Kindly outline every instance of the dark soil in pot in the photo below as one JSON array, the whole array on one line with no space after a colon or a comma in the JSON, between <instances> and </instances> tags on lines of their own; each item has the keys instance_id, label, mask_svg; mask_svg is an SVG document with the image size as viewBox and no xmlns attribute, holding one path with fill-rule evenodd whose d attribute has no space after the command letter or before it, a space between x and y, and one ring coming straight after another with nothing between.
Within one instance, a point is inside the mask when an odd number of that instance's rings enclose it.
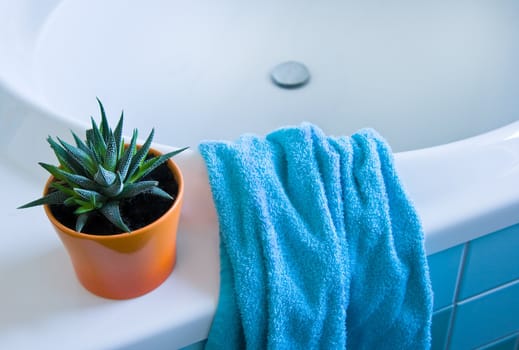
<instances>
[{"instance_id":1,"label":"dark soil in pot","mask_svg":"<svg viewBox=\"0 0 519 350\"><path fill-rule=\"evenodd\" d=\"M128 199L122 200L120 204L120 209L123 220L132 231L139 229L150 224L159 218L173 205L174 201L144 193ZM159 182L158 186L169 194L175 199L178 192L178 185L171 171L166 164L163 164L141 180L154 180ZM121 230L108 221L105 217L98 213L92 213L81 233L100 235L111 235L124 233ZM74 230L77 216L74 213L75 208L62 205L51 205L50 209L55 218L64 225Z\"/></svg>"}]
</instances>

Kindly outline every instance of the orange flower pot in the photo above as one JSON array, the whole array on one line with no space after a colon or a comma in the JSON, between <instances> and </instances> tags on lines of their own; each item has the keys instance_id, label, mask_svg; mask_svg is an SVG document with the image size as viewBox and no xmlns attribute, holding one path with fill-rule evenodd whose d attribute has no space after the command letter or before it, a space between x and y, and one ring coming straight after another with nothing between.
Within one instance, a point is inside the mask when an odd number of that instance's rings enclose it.
<instances>
[{"instance_id":1,"label":"orange flower pot","mask_svg":"<svg viewBox=\"0 0 519 350\"><path fill-rule=\"evenodd\" d=\"M103 236L80 233L65 226L56 219L47 205L44 206L45 212L68 252L77 276L82 285L88 290L99 296L112 299L127 299L137 297L147 293L158 287L172 273L176 259L176 233L182 205L184 184L182 175L177 165L170 158L167 163L178 184L178 194L171 208L162 216L153 223L132 232ZM45 185L45 194L53 180L52 175ZM155 150L149 150L153 155L161 154Z\"/></svg>"}]
</instances>

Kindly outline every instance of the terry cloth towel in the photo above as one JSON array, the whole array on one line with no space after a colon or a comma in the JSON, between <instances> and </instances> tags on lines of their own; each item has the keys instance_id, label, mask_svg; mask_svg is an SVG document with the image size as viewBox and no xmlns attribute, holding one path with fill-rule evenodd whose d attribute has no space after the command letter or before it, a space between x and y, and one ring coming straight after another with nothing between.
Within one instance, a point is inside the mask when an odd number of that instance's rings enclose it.
<instances>
[{"instance_id":1,"label":"terry cloth towel","mask_svg":"<svg viewBox=\"0 0 519 350\"><path fill-rule=\"evenodd\" d=\"M423 242L424 236L418 216L403 189L394 167L391 150L385 141L373 129L362 130L350 137L328 137L316 126L306 123L300 126L280 129L264 137L244 135L235 142L204 142L198 147L205 160L219 220L220 236L221 279L219 301L206 346L211 349L428 349L430 345L430 329L432 309L432 294Z\"/></svg>"}]
</instances>

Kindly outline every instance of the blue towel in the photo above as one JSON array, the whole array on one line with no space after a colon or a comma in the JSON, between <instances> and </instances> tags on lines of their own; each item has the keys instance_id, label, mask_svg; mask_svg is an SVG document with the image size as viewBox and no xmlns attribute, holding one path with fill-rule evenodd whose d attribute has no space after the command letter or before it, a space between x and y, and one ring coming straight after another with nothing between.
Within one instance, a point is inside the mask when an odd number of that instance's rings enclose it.
<instances>
[{"instance_id":1,"label":"blue towel","mask_svg":"<svg viewBox=\"0 0 519 350\"><path fill-rule=\"evenodd\" d=\"M430 345L430 331L432 308L432 295L424 246L424 236L417 213L403 190L394 167L391 150L385 141L372 129L362 130L350 137L328 137L316 126L304 122L300 127L282 128L264 137L244 135L235 142L204 142L198 147L206 162L213 196L219 217L220 235L221 280L219 301L205 348L214 349L428 349Z\"/></svg>"}]
</instances>

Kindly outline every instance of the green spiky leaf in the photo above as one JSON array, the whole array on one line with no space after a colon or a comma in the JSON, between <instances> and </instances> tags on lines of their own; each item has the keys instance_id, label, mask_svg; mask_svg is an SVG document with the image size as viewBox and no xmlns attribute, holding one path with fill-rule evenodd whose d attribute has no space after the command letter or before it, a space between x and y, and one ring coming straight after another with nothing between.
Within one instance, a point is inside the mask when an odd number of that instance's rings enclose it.
<instances>
[{"instance_id":1,"label":"green spiky leaf","mask_svg":"<svg viewBox=\"0 0 519 350\"><path fill-rule=\"evenodd\" d=\"M87 222L90 215L90 213L88 212L78 215L76 222L75 229L78 232L82 232L83 229Z\"/></svg>"},{"instance_id":2,"label":"green spiky leaf","mask_svg":"<svg viewBox=\"0 0 519 350\"><path fill-rule=\"evenodd\" d=\"M79 187L92 190L94 190L99 186L95 182L86 177L79 175L69 173L55 166L44 163L39 163L40 165L55 177L60 180L62 180L69 184L72 187Z\"/></svg>"},{"instance_id":3,"label":"green spiky leaf","mask_svg":"<svg viewBox=\"0 0 519 350\"><path fill-rule=\"evenodd\" d=\"M30 202L19 207L17 208L20 209L27 208L42 205L63 204L67 197L67 195L61 192L57 191L48 194L36 200Z\"/></svg>"},{"instance_id":4,"label":"green spiky leaf","mask_svg":"<svg viewBox=\"0 0 519 350\"><path fill-rule=\"evenodd\" d=\"M117 177L116 173L113 172L104 168L102 165L98 165L99 168L97 173L96 173L94 177L94 181L98 184L103 187L107 187L112 185L116 179Z\"/></svg>"},{"instance_id":5,"label":"green spiky leaf","mask_svg":"<svg viewBox=\"0 0 519 350\"><path fill-rule=\"evenodd\" d=\"M51 183L50 187L51 187L65 194L70 197L75 197L76 195L76 194L73 189L67 186L66 187L66 183L63 184L57 181L55 181Z\"/></svg>"},{"instance_id":6,"label":"green spiky leaf","mask_svg":"<svg viewBox=\"0 0 519 350\"><path fill-rule=\"evenodd\" d=\"M174 156L186 150L187 148L186 146L185 148L179 149L162 155L145 161L142 165L138 172L132 177L130 181L133 182L138 181L139 179L144 177L150 173L169 159Z\"/></svg>"},{"instance_id":7,"label":"green spiky leaf","mask_svg":"<svg viewBox=\"0 0 519 350\"><path fill-rule=\"evenodd\" d=\"M77 147L84 151L86 153L94 160L95 160L94 156L91 150L85 143L85 142L78 137L77 134L72 131L71 132L72 134Z\"/></svg>"},{"instance_id":8,"label":"green spiky leaf","mask_svg":"<svg viewBox=\"0 0 519 350\"><path fill-rule=\"evenodd\" d=\"M83 174L87 174L92 175L96 173L96 167L94 159L91 158L89 154L78 147L75 147L62 140L59 137L58 140L67 153L70 159L74 160L76 164L78 164L83 172Z\"/></svg>"},{"instance_id":9,"label":"green spiky leaf","mask_svg":"<svg viewBox=\"0 0 519 350\"><path fill-rule=\"evenodd\" d=\"M173 198L171 195L160 188L158 187L154 187L150 190L150 194L167 199L173 200Z\"/></svg>"},{"instance_id":10,"label":"green spiky leaf","mask_svg":"<svg viewBox=\"0 0 519 350\"><path fill-rule=\"evenodd\" d=\"M141 147L136 153L133 158L128 172L127 177L131 179L130 182L134 182L136 180L132 180L136 172L142 165L148 154L154 135L154 131L153 128L145 142Z\"/></svg>"},{"instance_id":11,"label":"green spiky leaf","mask_svg":"<svg viewBox=\"0 0 519 350\"><path fill-rule=\"evenodd\" d=\"M77 216L78 215L90 212L97 209L95 205L94 204L89 202L76 199L75 201L78 206L74 212Z\"/></svg>"},{"instance_id":12,"label":"green spiky leaf","mask_svg":"<svg viewBox=\"0 0 519 350\"><path fill-rule=\"evenodd\" d=\"M128 227L124 222L121 216L119 205L119 203L115 201L113 201L106 203L100 210L100 211L109 221L122 230L126 232L130 232L131 231Z\"/></svg>"},{"instance_id":13,"label":"green spiky leaf","mask_svg":"<svg viewBox=\"0 0 519 350\"><path fill-rule=\"evenodd\" d=\"M97 96L96 99L98 103L100 109L101 119L100 131L103 136L104 141L108 144L108 133L110 130L107 118L104 107L102 103Z\"/></svg>"},{"instance_id":14,"label":"green spiky leaf","mask_svg":"<svg viewBox=\"0 0 519 350\"><path fill-rule=\"evenodd\" d=\"M59 163L63 169L69 172L82 173L80 165L69 155L65 149L56 142L49 136L47 140L54 152L57 158Z\"/></svg>"},{"instance_id":15,"label":"green spiky leaf","mask_svg":"<svg viewBox=\"0 0 519 350\"><path fill-rule=\"evenodd\" d=\"M124 188L118 196L119 199L128 198L133 197L141 193L150 191L154 188L159 184L158 181L141 181L139 182L125 185Z\"/></svg>"},{"instance_id":16,"label":"green spiky leaf","mask_svg":"<svg viewBox=\"0 0 519 350\"><path fill-rule=\"evenodd\" d=\"M74 192L82 199L90 203L95 207L97 208L101 206L106 199L106 197L96 191L80 189L81 188L74 188Z\"/></svg>"},{"instance_id":17,"label":"green spiky leaf","mask_svg":"<svg viewBox=\"0 0 519 350\"><path fill-rule=\"evenodd\" d=\"M124 113L122 110L120 118L114 131L114 136L117 147L117 157L119 160L122 156L124 149L124 140L122 136L123 129L123 125Z\"/></svg>"},{"instance_id":18,"label":"green spiky leaf","mask_svg":"<svg viewBox=\"0 0 519 350\"><path fill-rule=\"evenodd\" d=\"M77 201L77 197L73 196L68 198L64 201L64 205L68 207L74 207L78 205Z\"/></svg>"},{"instance_id":19,"label":"green spiky leaf","mask_svg":"<svg viewBox=\"0 0 519 350\"><path fill-rule=\"evenodd\" d=\"M117 143L113 134L110 130L108 133L107 139L107 149L104 161L104 166L107 170L111 171L115 171L117 165L118 155Z\"/></svg>"},{"instance_id":20,"label":"green spiky leaf","mask_svg":"<svg viewBox=\"0 0 519 350\"><path fill-rule=\"evenodd\" d=\"M95 152L98 156L100 160L104 159L106 154L107 146L102 134L94 119L92 118L91 117L92 129L92 147Z\"/></svg>"},{"instance_id":21,"label":"green spiky leaf","mask_svg":"<svg viewBox=\"0 0 519 350\"><path fill-rule=\"evenodd\" d=\"M116 173L116 177L114 181L110 186L106 187L100 189L100 192L104 195L109 198L112 198L118 196L122 191L124 187L124 184L119 173Z\"/></svg>"},{"instance_id":22,"label":"green spiky leaf","mask_svg":"<svg viewBox=\"0 0 519 350\"><path fill-rule=\"evenodd\" d=\"M93 129L90 129L86 130L86 144L90 150L97 164L102 163L102 159L101 154L99 154L94 146L95 141L94 140L94 134Z\"/></svg>"},{"instance_id":23,"label":"green spiky leaf","mask_svg":"<svg viewBox=\"0 0 519 350\"><path fill-rule=\"evenodd\" d=\"M122 156L119 163L117 171L120 173L122 178L125 183L127 181L126 180L129 168L131 164L133 156L136 150L136 143L137 137L138 135L137 130L134 130L130 145L127 147Z\"/></svg>"}]
</instances>

